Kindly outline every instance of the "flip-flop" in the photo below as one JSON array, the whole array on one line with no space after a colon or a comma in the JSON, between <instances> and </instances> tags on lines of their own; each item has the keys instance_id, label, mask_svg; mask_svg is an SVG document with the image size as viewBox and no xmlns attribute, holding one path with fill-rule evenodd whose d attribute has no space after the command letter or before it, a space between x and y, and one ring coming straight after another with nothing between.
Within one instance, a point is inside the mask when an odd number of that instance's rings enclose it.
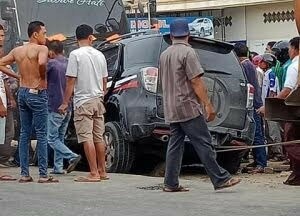
<instances>
[{"instance_id":1,"label":"flip-flop","mask_svg":"<svg viewBox=\"0 0 300 216\"><path fill-rule=\"evenodd\" d=\"M82 177L79 177L75 179L74 180L74 181L79 182L84 182L88 183L88 182L92 183L96 182L100 182L102 180L99 178L95 179L87 177L80 176Z\"/></svg>"},{"instance_id":2,"label":"flip-flop","mask_svg":"<svg viewBox=\"0 0 300 216\"><path fill-rule=\"evenodd\" d=\"M73 171L75 170L73 169L75 169L77 165L80 161L82 157L80 155L74 159L69 165L66 171L68 172L66 173L69 173Z\"/></svg>"},{"instance_id":3,"label":"flip-flop","mask_svg":"<svg viewBox=\"0 0 300 216\"><path fill-rule=\"evenodd\" d=\"M110 180L110 177L108 176L103 176L99 178L102 180Z\"/></svg>"},{"instance_id":4,"label":"flip-flop","mask_svg":"<svg viewBox=\"0 0 300 216\"><path fill-rule=\"evenodd\" d=\"M41 184L46 183L57 183L60 181L56 179L55 179L51 176L45 180L43 180L39 179L38 182L39 183L43 183Z\"/></svg>"},{"instance_id":5,"label":"flip-flop","mask_svg":"<svg viewBox=\"0 0 300 216\"><path fill-rule=\"evenodd\" d=\"M19 183L29 183L34 181L32 177L30 175L28 179L21 179L23 178L19 179Z\"/></svg>"},{"instance_id":6,"label":"flip-flop","mask_svg":"<svg viewBox=\"0 0 300 216\"><path fill-rule=\"evenodd\" d=\"M218 187L215 188L216 192L218 190L221 190L227 188L232 187L240 183L241 181L241 179L232 178L230 179L222 185Z\"/></svg>"},{"instance_id":7,"label":"flip-flop","mask_svg":"<svg viewBox=\"0 0 300 216\"><path fill-rule=\"evenodd\" d=\"M163 190L165 192L189 192L190 190L189 189L182 186L178 186L177 188L172 188L164 187Z\"/></svg>"},{"instance_id":8,"label":"flip-flop","mask_svg":"<svg viewBox=\"0 0 300 216\"><path fill-rule=\"evenodd\" d=\"M0 181L15 181L18 179L11 177L13 176L7 175L4 175L0 176Z\"/></svg>"}]
</instances>

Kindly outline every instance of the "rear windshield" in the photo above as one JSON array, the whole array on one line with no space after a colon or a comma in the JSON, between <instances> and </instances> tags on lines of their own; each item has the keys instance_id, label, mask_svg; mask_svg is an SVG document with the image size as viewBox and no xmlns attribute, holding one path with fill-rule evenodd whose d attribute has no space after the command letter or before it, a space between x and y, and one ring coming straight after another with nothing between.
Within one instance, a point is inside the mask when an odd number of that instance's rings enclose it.
<instances>
[{"instance_id":1,"label":"rear windshield","mask_svg":"<svg viewBox=\"0 0 300 216\"><path fill-rule=\"evenodd\" d=\"M238 78L245 79L242 68L240 64L233 51L227 46L222 46L217 44L198 41L191 41L190 43L196 51L200 58L200 62L206 73L216 73L222 75L222 74L226 75L230 75ZM163 46L163 50L170 45L165 41Z\"/></svg>"}]
</instances>

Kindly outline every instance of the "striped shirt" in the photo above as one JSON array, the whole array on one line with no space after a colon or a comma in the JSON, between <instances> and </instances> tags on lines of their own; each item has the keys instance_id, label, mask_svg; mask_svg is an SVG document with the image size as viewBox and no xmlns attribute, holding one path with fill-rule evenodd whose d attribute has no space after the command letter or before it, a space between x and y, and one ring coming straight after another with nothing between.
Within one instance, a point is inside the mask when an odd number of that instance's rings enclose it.
<instances>
[{"instance_id":1,"label":"striped shirt","mask_svg":"<svg viewBox=\"0 0 300 216\"><path fill-rule=\"evenodd\" d=\"M165 120L168 123L175 123L188 121L194 119L202 114L202 108L196 95L192 87L191 80L205 73L200 63L199 58L196 52L190 45L183 41L176 41L166 50L162 54L160 58L159 72L160 74L160 82L162 86L164 102L164 106Z\"/></svg>"}]
</instances>

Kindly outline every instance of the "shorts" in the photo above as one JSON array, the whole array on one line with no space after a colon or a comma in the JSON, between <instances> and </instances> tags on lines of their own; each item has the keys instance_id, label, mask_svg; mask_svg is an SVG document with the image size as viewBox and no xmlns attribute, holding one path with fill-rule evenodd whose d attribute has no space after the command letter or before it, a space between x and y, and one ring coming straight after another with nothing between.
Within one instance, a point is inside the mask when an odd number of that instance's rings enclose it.
<instances>
[{"instance_id":1,"label":"shorts","mask_svg":"<svg viewBox=\"0 0 300 216\"><path fill-rule=\"evenodd\" d=\"M88 141L92 141L95 143L100 143L104 141L103 137L105 130L105 124L104 120L105 108L103 104L103 100L100 98L96 98L90 100L86 102L82 105L77 108L74 112L74 123L77 135L78 141L80 143L86 142Z\"/></svg>"}]
</instances>

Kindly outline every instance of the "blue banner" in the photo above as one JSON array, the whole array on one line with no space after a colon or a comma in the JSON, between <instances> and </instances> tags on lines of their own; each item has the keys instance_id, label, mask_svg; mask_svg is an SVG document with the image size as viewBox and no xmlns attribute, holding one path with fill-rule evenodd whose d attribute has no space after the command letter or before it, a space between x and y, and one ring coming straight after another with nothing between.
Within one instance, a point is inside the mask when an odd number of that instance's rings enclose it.
<instances>
[{"instance_id":1,"label":"blue banner","mask_svg":"<svg viewBox=\"0 0 300 216\"><path fill-rule=\"evenodd\" d=\"M201 37L203 37L214 38L214 34L213 17L160 17L155 19L159 20L158 21L160 30L160 33L169 33L170 31L170 23L174 21L174 19L182 18L186 19L189 23L189 27L190 29L191 35L197 35ZM138 18L138 30L145 30L149 29L149 23L147 18ZM135 18L131 18L129 19L131 32L135 32L136 30L136 22Z\"/></svg>"}]
</instances>

